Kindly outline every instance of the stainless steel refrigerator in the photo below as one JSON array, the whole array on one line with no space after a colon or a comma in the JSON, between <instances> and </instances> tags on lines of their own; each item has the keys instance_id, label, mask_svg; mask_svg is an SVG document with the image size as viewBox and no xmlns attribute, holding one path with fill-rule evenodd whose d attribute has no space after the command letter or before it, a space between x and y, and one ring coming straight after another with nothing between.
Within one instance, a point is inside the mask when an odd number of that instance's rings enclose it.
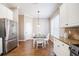
<instances>
[{"instance_id":1,"label":"stainless steel refrigerator","mask_svg":"<svg viewBox=\"0 0 79 59\"><path fill-rule=\"evenodd\" d=\"M6 54L7 53L16 47L17 47L17 31L16 33L17 29L17 25L16 27L17 23L15 21L4 18L0 18L0 36L2 39L2 44L3 54Z\"/></svg>"}]
</instances>

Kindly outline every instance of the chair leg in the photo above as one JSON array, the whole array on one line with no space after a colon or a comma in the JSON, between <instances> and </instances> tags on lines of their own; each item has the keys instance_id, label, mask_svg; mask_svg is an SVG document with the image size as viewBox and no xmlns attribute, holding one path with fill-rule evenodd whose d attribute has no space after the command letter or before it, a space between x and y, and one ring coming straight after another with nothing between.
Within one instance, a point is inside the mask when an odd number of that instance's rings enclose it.
<instances>
[{"instance_id":1,"label":"chair leg","mask_svg":"<svg viewBox=\"0 0 79 59\"><path fill-rule=\"evenodd\" d=\"M33 48L35 48L35 45L33 43Z\"/></svg>"},{"instance_id":2,"label":"chair leg","mask_svg":"<svg viewBox=\"0 0 79 59\"><path fill-rule=\"evenodd\" d=\"M43 46L47 47L48 43L49 45L48 41L45 41L45 45Z\"/></svg>"},{"instance_id":3,"label":"chair leg","mask_svg":"<svg viewBox=\"0 0 79 59\"><path fill-rule=\"evenodd\" d=\"M44 47L46 47L46 41L43 43Z\"/></svg>"},{"instance_id":4,"label":"chair leg","mask_svg":"<svg viewBox=\"0 0 79 59\"><path fill-rule=\"evenodd\" d=\"M44 43L42 43L42 47L44 48Z\"/></svg>"},{"instance_id":5,"label":"chair leg","mask_svg":"<svg viewBox=\"0 0 79 59\"><path fill-rule=\"evenodd\" d=\"M36 43L36 48L38 48L38 43Z\"/></svg>"},{"instance_id":6,"label":"chair leg","mask_svg":"<svg viewBox=\"0 0 79 59\"><path fill-rule=\"evenodd\" d=\"M35 41L33 41L33 48L35 48Z\"/></svg>"},{"instance_id":7,"label":"chair leg","mask_svg":"<svg viewBox=\"0 0 79 59\"><path fill-rule=\"evenodd\" d=\"M48 44L49 44L48 40L47 43Z\"/></svg>"},{"instance_id":8,"label":"chair leg","mask_svg":"<svg viewBox=\"0 0 79 59\"><path fill-rule=\"evenodd\" d=\"M44 49L45 45L43 42L43 47Z\"/></svg>"}]
</instances>

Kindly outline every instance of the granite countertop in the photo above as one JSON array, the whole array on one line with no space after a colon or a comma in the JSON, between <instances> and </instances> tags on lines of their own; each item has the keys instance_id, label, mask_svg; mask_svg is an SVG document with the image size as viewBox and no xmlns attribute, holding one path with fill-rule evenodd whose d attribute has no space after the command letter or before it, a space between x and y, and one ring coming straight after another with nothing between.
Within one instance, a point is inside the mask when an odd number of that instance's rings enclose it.
<instances>
[{"instance_id":1,"label":"granite countertop","mask_svg":"<svg viewBox=\"0 0 79 59\"><path fill-rule=\"evenodd\" d=\"M62 36L59 40L69 45L72 44L79 44L79 40L73 39L64 39Z\"/></svg>"}]
</instances>

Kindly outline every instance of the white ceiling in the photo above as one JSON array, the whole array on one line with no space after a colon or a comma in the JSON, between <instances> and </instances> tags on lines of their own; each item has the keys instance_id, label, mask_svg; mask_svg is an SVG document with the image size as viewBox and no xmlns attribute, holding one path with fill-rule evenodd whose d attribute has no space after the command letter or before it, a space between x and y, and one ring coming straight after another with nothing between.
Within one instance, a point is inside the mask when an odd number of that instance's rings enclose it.
<instances>
[{"instance_id":1,"label":"white ceiling","mask_svg":"<svg viewBox=\"0 0 79 59\"><path fill-rule=\"evenodd\" d=\"M6 5L5 6L10 8L15 7L19 7L19 14L21 15L25 15L30 17L37 18L38 16L37 12L39 9L40 12L39 17L42 18L47 18L51 15L53 14L51 13L55 13L54 12L60 4L54 3L7 3L2 5Z\"/></svg>"}]
</instances>

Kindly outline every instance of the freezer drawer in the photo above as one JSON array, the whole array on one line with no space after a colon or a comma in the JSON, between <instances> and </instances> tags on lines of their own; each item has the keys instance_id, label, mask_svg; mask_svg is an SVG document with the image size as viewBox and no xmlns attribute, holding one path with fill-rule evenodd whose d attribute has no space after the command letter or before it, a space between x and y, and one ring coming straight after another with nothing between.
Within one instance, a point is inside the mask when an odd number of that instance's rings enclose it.
<instances>
[{"instance_id":1,"label":"freezer drawer","mask_svg":"<svg viewBox=\"0 0 79 59\"><path fill-rule=\"evenodd\" d=\"M9 41L7 45L7 52L8 52L15 48L16 46L17 48L17 40L11 40L13 41Z\"/></svg>"}]
</instances>

